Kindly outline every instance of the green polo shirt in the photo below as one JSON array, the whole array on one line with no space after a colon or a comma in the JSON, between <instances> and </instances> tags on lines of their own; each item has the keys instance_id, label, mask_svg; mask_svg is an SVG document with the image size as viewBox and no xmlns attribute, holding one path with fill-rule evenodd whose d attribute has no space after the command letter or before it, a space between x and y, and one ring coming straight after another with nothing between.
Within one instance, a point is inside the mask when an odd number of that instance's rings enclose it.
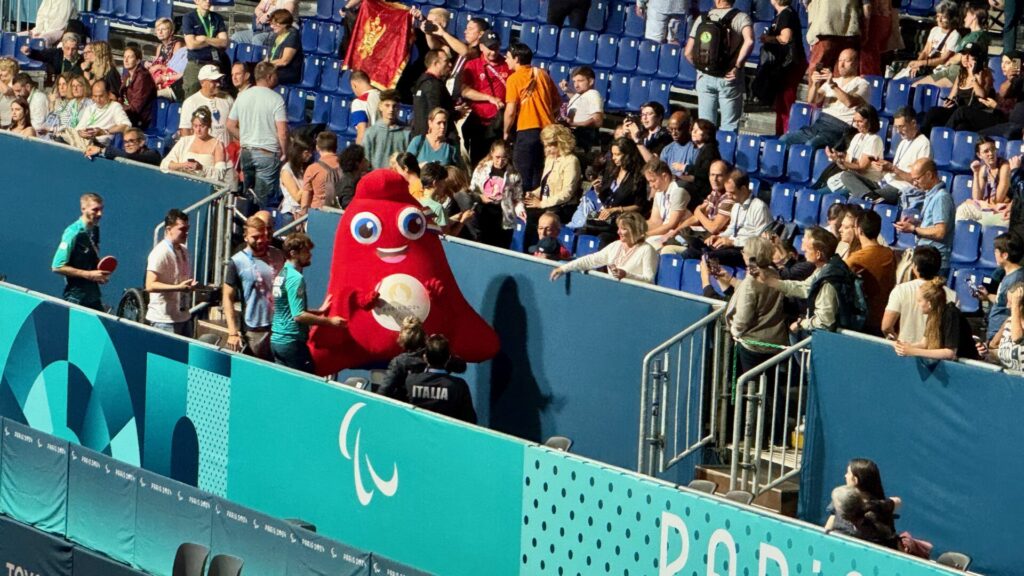
<instances>
[{"instance_id":1,"label":"green polo shirt","mask_svg":"<svg viewBox=\"0 0 1024 576\"><path fill-rule=\"evenodd\" d=\"M297 342L306 342L308 335L308 326L297 323L294 318L307 311L307 298L305 281L303 276L289 260L275 279L273 286L274 307L271 342L278 344L287 344Z\"/></svg>"},{"instance_id":2,"label":"green polo shirt","mask_svg":"<svg viewBox=\"0 0 1024 576\"><path fill-rule=\"evenodd\" d=\"M78 219L64 230L50 268L55 269L66 266L81 270L96 270L99 260L98 246L100 239L99 226L87 227L82 220ZM63 294L64 300L97 309L102 309L100 286L95 282L80 278L66 277L66 284Z\"/></svg>"}]
</instances>

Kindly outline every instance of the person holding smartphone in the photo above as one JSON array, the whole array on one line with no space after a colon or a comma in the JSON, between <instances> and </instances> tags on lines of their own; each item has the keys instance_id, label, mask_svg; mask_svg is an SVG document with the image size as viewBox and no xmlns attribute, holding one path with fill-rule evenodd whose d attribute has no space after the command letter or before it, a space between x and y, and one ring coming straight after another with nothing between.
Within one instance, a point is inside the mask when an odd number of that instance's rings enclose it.
<instances>
[{"instance_id":1,"label":"person holding smartphone","mask_svg":"<svg viewBox=\"0 0 1024 576\"><path fill-rule=\"evenodd\" d=\"M830 147L825 148L828 157L841 171L828 179L827 184L830 190L851 195L853 190L861 191L866 187L869 191L878 189L883 173L877 168L875 163L884 156L884 145L882 137L879 135L880 123L877 110L870 104L856 108L853 120L853 125L857 132L853 137L845 153L834 150Z\"/></svg>"},{"instance_id":2,"label":"person holding smartphone","mask_svg":"<svg viewBox=\"0 0 1024 576\"><path fill-rule=\"evenodd\" d=\"M961 60L958 75L949 96L927 112L922 123L922 132L930 135L932 128L944 126L956 129L969 129L964 119L967 112L963 109L972 109L976 111L990 109L984 102L995 97L993 74L988 67L987 47L980 43L967 43L959 52Z\"/></svg>"},{"instance_id":3,"label":"person holding smartphone","mask_svg":"<svg viewBox=\"0 0 1024 576\"><path fill-rule=\"evenodd\" d=\"M180 172L213 179L217 178L216 167L225 163L226 154L223 145L211 134L212 114L209 108L202 106L193 113L191 121L192 135L181 137L174 147L161 164L161 170Z\"/></svg>"}]
</instances>

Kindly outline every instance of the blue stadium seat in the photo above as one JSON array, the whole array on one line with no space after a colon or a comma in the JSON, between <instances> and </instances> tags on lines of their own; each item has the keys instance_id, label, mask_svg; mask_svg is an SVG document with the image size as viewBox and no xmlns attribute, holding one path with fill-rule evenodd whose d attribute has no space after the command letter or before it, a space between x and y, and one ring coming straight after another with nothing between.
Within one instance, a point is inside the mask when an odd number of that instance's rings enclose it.
<instances>
[{"instance_id":1,"label":"blue stadium seat","mask_svg":"<svg viewBox=\"0 0 1024 576\"><path fill-rule=\"evenodd\" d=\"M1011 140L1007 142L1006 151L1004 157L1009 159L1015 156L1021 155L1022 151L1024 148L1024 141L1018 140Z\"/></svg>"},{"instance_id":2,"label":"blue stadium seat","mask_svg":"<svg viewBox=\"0 0 1024 576\"><path fill-rule=\"evenodd\" d=\"M510 44L512 31L514 23L513 20L505 18L497 18L494 23L493 28L498 35L500 40L500 46L501 50L507 50Z\"/></svg>"},{"instance_id":3,"label":"blue stadium seat","mask_svg":"<svg viewBox=\"0 0 1024 576\"><path fill-rule=\"evenodd\" d=\"M939 170L938 175L939 179L947 186L947 189L952 189L954 178L955 177L953 173L948 171Z\"/></svg>"},{"instance_id":4,"label":"blue stadium seat","mask_svg":"<svg viewBox=\"0 0 1024 576\"><path fill-rule=\"evenodd\" d=\"M609 14L603 32L615 35L620 35L624 33L626 17L627 12L632 11L634 5L621 3L616 2L610 5Z\"/></svg>"},{"instance_id":5,"label":"blue stadium seat","mask_svg":"<svg viewBox=\"0 0 1024 576\"><path fill-rule=\"evenodd\" d=\"M627 110L629 99L630 79L629 75L613 73L609 75L609 86L608 97L605 106L606 109L617 110Z\"/></svg>"},{"instance_id":6,"label":"blue stadium seat","mask_svg":"<svg viewBox=\"0 0 1024 576\"><path fill-rule=\"evenodd\" d=\"M180 122L181 116L180 103L176 102L170 102L168 105L166 115L166 119L163 131L163 136L169 136L177 132Z\"/></svg>"},{"instance_id":7,"label":"blue stadium seat","mask_svg":"<svg viewBox=\"0 0 1024 576\"><path fill-rule=\"evenodd\" d=\"M570 27L566 27L559 32L557 51L557 58L562 61L571 62L576 60L581 35L579 31Z\"/></svg>"},{"instance_id":8,"label":"blue stadium seat","mask_svg":"<svg viewBox=\"0 0 1024 576\"><path fill-rule=\"evenodd\" d=\"M758 162L760 154L761 142L761 136L742 134L737 137L737 144L734 162L736 167L750 174L758 172Z\"/></svg>"},{"instance_id":9,"label":"blue stadium seat","mask_svg":"<svg viewBox=\"0 0 1024 576\"><path fill-rule=\"evenodd\" d=\"M351 108L351 101L345 98L335 97L332 106L330 113L330 120L328 125L329 129L337 134L342 134L346 132L348 128L348 121Z\"/></svg>"},{"instance_id":10,"label":"blue stadium seat","mask_svg":"<svg viewBox=\"0 0 1024 576\"><path fill-rule=\"evenodd\" d=\"M615 70L619 72L631 73L636 71L640 41L635 38L625 37L619 43L618 52Z\"/></svg>"},{"instance_id":11,"label":"blue stadium seat","mask_svg":"<svg viewBox=\"0 0 1024 576\"><path fill-rule=\"evenodd\" d=\"M885 89L884 106L879 112L884 115L892 117L898 109L909 104L909 100L911 92L911 80L900 79L898 80L889 80L886 85Z\"/></svg>"},{"instance_id":12,"label":"blue stadium seat","mask_svg":"<svg viewBox=\"0 0 1024 576\"><path fill-rule=\"evenodd\" d=\"M645 19L637 15L632 4L627 4L627 8L625 16L624 33L627 36L637 38L643 38L645 33L646 23Z\"/></svg>"},{"instance_id":13,"label":"blue stadium seat","mask_svg":"<svg viewBox=\"0 0 1024 576\"><path fill-rule=\"evenodd\" d=\"M502 0L483 0L483 13L490 15L495 16L501 13L502 4Z\"/></svg>"},{"instance_id":14,"label":"blue stadium seat","mask_svg":"<svg viewBox=\"0 0 1024 576\"><path fill-rule=\"evenodd\" d=\"M563 62L554 62L549 65L548 70L549 74L557 86L562 80L571 81L571 73L573 69L571 64Z\"/></svg>"},{"instance_id":15,"label":"blue stadium seat","mask_svg":"<svg viewBox=\"0 0 1024 576\"><path fill-rule=\"evenodd\" d=\"M802 244L803 236L802 232L794 236L793 241L793 246L795 250L799 255L804 256L804 252Z\"/></svg>"},{"instance_id":16,"label":"blue stadium seat","mask_svg":"<svg viewBox=\"0 0 1024 576\"><path fill-rule=\"evenodd\" d=\"M982 227L980 223L974 221L964 220L956 222L953 240L953 247L950 262L954 264L964 264L971 265L978 261L981 242Z\"/></svg>"},{"instance_id":17,"label":"blue stadium seat","mask_svg":"<svg viewBox=\"0 0 1024 576\"><path fill-rule=\"evenodd\" d=\"M352 70L345 70L340 75L338 83L338 94L347 98L354 98L355 95L351 85L351 80Z\"/></svg>"},{"instance_id":18,"label":"blue stadium seat","mask_svg":"<svg viewBox=\"0 0 1024 576\"><path fill-rule=\"evenodd\" d=\"M318 38L317 52L324 55L332 56L336 54L338 50L338 40L339 26L333 22L324 24L320 28Z\"/></svg>"},{"instance_id":19,"label":"blue stadium seat","mask_svg":"<svg viewBox=\"0 0 1024 576\"><path fill-rule=\"evenodd\" d=\"M897 131L893 129L893 134L888 144L885 148L885 158L889 160L894 159L895 153L902 139Z\"/></svg>"},{"instance_id":20,"label":"blue stadium seat","mask_svg":"<svg viewBox=\"0 0 1024 576\"><path fill-rule=\"evenodd\" d=\"M885 204L876 204L873 209L881 218L881 230L880 234L890 246L895 244L896 234L894 224L898 219L899 215L899 207Z\"/></svg>"},{"instance_id":21,"label":"blue stadium seat","mask_svg":"<svg viewBox=\"0 0 1024 576\"><path fill-rule=\"evenodd\" d=\"M258 46L251 44L237 44L235 50L235 59L240 62L251 63L258 61L257 52Z\"/></svg>"},{"instance_id":22,"label":"blue stadium seat","mask_svg":"<svg viewBox=\"0 0 1024 576\"><path fill-rule=\"evenodd\" d=\"M600 247L600 240L597 236L589 235L578 235L576 242L576 250L575 257L582 257L597 252Z\"/></svg>"},{"instance_id":23,"label":"blue stadium seat","mask_svg":"<svg viewBox=\"0 0 1024 576\"><path fill-rule=\"evenodd\" d=\"M883 157L884 155L884 149L888 144L891 133L891 126L892 120L891 118L882 116L879 120L880 126L878 134L883 142Z\"/></svg>"},{"instance_id":24,"label":"blue stadium seat","mask_svg":"<svg viewBox=\"0 0 1024 576\"><path fill-rule=\"evenodd\" d=\"M333 0L333 5L331 17L329 19L336 22L341 22L339 11L344 8L347 3L347 0ZM462 7L462 0L452 0L449 4L451 8L457 9Z\"/></svg>"},{"instance_id":25,"label":"blue stadium seat","mask_svg":"<svg viewBox=\"0 0 1024 576\"><path fill-rule=\"evenodd\" d=\"M101 0L96 7L95 13L101 15L110 15L113 11L112 0Z\"/></svg>"},{"instance_id":26,"label":"blue stadium seat","mask_svg":"<svg viewBox=\"0 0 1024 576\"><path fill-rule=\"evenodd\" d=\"M650 89L650 93L649 100L661 103L664 107L666 111L669 110L670 97L671 93L671 82L661 79L652 79L649 81Z\"/></svg>"},{"instance_id":27,"label":"blue stadium seat","mask_svg":"<svg viewBox=\"0 0 1024 576\"><path fill-rule=\"evenodd\" d=\"M934 162L941 168L948 168L951 162L953 150L954 137L955 133L952 129L943 127L935 127L931 131L929 138ZM972 150L971 158L975 157Z\"/></svg>"},{"instance_id":28,"label":"blue stadium seat","mask_svg":"<svg viewBox=\"0 0 1024 576\"><path fill-rule=\"evenodd\" d=\"M643 104L649 100L650 96L650 81L647 77L641 76L632 76L629 80L629 94L627 102L626 109L630 111L639 111Z\"/></svg>"},{"instance_id":29,"label":"blue stadium seat","mask_svg":"<svg viewBox=\"0 0 1024 576\"><path fill-rule=\"evenodd\" d=\"M952 154L949 165L954 171L966 172L970 170L970 164L976 159L975 150L975 146L979 137L978 133L966 131L959 131L954 134Z\"/></svg>"},{"instance_id":30,"label":"blue stadium seat","mask_svg":"<svg viewBox=\"0 0 1024 576\"><path fill-rule=\"evenodd\" d=\"M847 202L847 198L844 194L831 192L822 191L818 217L818 225L825 226L828 222L828 212L831 206L835 204L843 204Z\"/></svg>"},{"instance_id":31,"label":"blue stadium seat","mask_svg":"<svg viewBox=\"0 0 1024 576\"><path fill-rule=\"evenodd\" d=\"M12 32L4 32L0 38L0 56L9 57L14 57L17 53L18 37L16 33Z\"/></svg>"},{"instance_id":32,"label":"blue stadium seat","mask_svg":"<svg viewBox=\"0 0 1024 576\"><path fill-rule=\"evenodd\" d=\"M682 51L678 45L668 44L662 44L659 48L657 67L656 73L658 77L671 80L678 76L678 71L680 55Z\"/></svg>"},{"instance_id":33,"label":"blue stadium seat","mask_svg":"<svg viewBox=\"0 0 1024 576\"><path fill-rule=\"evenodd\" d=\"M134 22L141 20L142 14L142 0L127 0L126 4L125 13L123 19Z\"/></svg>"},{"instance_id":34,"label":"blue stadium seat","mask_svg":"<svg viewBox=\"0 0 1024 576\"><path fill-rule=\"evenodd\" d=\"M399 105L399 111L398 118L401 123L407 125L411 123L412 118L414 110L411 105Z\"/></svg>"},{"instance_id":35,"label":"blue stadium seat","mask_svg":"<svg viewBox=\"0 0 1024 576\"><path fill-rule=\"evenodd\" d=\"M722 160L732 164L735 158L737 143L737 135L735 132L723 130L717 130L717 140L719 144L719 150Z\"/></svg>"},{"instance_id":36,"label":"blue stadium seat","mask_svg":"<svg viewBox=\"0 0 1024 576\"><path fill-rule=\"evenodd\" d=\"M317 0L316 5L316 19L321 20L334 20L337 16L337 12L335 9L335 4L333 0Z\"/></svg>"},{"instance_id":37,"label":"blue stadium seat","mask_svg":"<svg viewBox=\"0 0 1024 576\"><path fill-rule=\"evenodd\" d=\"M998 157L1005 159L1010 157L1007 154L1007 149L1009 141L1005 138L1000 136L989 136L989 139L991 139L995 145Z\"/></svg>"},{"instance_id":38,"label":"blue stadium seat","mask_svg":"<svg viewBox=\"0 0 1024 576\"><path fill-rule=\"evenodd\" d=\"M951 191L955 206L958 206L972 197L973 189L973 174L959 174L954 177Z\"/></svg>"},{"instance_id":39,"label":"blue stadium seat","mask_svg":"<svg viewBox=\"0 0 1024 576\"><path fill-rule=\"evenodd\" d=\"M870 86L869 103L881 112L885 87L885 78L881 76L865 75L864 77L868 82Z\"/></svg>"},{"instance_id":40,"label":"blue stadium seat","mask_svg":"<svg viewBox=\"0 0 1024 576\"><path fill-rule=\"evenodd\" d=\"M913 107L915 111L926 111L935 106L938 105L940 89L938 86L924 84L916 86L913 98Z\"/></svg>"},{"instance_id":41,"label":"blue stadium seat","mask_svg":"<svg viewBox=\"0 0 1024 576\"><path fill-rule=\"evenodd\" d=\"M155 17L156 19L165 18L172 18L173 14L173 0L156 0L156 12Z\"/></svg>"},{"instance_id":42,"label":"blue stadium seat","mask_svg":"<svg viewBox=\"0 0 1024 576\"><path fill-rule=\"evenodd\" d=\"M771 22L775 19L775 14L770 3L764 0L755 3L754 9L752 15L753 19L758 22Z\"/></svg>"},{"instance_id":43,"label":"blue stadium seat","mask_svg":"<svg viewBox=\"0 0 1024 576\"><path fill-rule=\"evenodd\" d=\"M91 40L96 41L106 41L109 39L110 23L110 19L105 17L95 18L91 34Z\"/></svg>"},{"instance_id":44,"label":"blue stadium seat","mask_svg":"<svg viewBox=\"0 0 1024 576\"><path fill-rule=\"evenodd\" d=\"M962 313L971 314L978 312L981 308L979 299L972 293L971 284L981 286L983 282L983 275L977 270L967 267L960 267L952 269L952 274L953 288L956 293L960 304L959 307Z\"/></svg>"},{"instance_id":45,"label":"blue stadium seat","mask_svg":"<svg viewBox=\"0 0 1024 576\"><path fill-rule=\"evenodd\" d=\"M575 249L575 233L574 229L567 227L561 229L559 236L559 243L567 250L570 255L574 253Z\"/></svg>"},{"instance_id":46,"label":"blue stadium seat","mask_svg":"<svg viewBox=\"0 0 1024 576\"><path fill-rule=\"evenodd\" d=\"M579 34L575 57L575 62L580 65L593 66L596 60L599 37L599 33L592 31L585 31Z\"/></svg>"},{"instance_id":47,"label":"blue stadium seat","mask_svg":"<svg viewBox=\"0 0 1024 576\"><path fill-rule=\"evenodd\" d=\"M819 212L821 201L821 193L815 190L808 188L803 188L796 193L795 198L794 222L802 228L806 228L818 225L819 221Z\"/></svg>"},{"instance_id":48,"label":"blue stadium seat","mask_svg":"<svg viewBox=\"0 0 1024 576\"><path fill-rule=\"evenodd\" d=\"M502 0L501 3L500 15L505 18L516 19L520 17L521 6L519 0Z\"/></svg>"},{"instance_id":49,"label":"blue stadium seat","mask_svg":"<svg viewBox=\"0 0 1024 576\"><path fill-rule=\"evenodd\" d=\"M155 23L156 20L161 17L158 13L160 9L160 2L157 0L143 0L141 6L141 11L139 19L139 23L144 25L151 26Z\"/></svg>"},{"instance_id":50,"label":"blue stadium seat","mask_svg":"<svg viewBox=\"0 0 1024 576\"><path fill-rule=\"evenodd\" d=\"M317 124L319 123L329 125L332 109L335 103L335 96L331 94L316 94L314 100L314 105L312 115L312 123Z\"/></svg>"},{"instance_id":51,"label":"blue stadium seat","mask_svg":"<svg viewBox=\"0 0 1024 576\"><path fill-rule=\"evenodd\" d=\"M809 104L802 102L794 102L790 109L789 122L787 128L787 132L795 132L806 126L813 124L815 107Z\"/></svg>"},{"instance_id":52,"label":"blue stadium seat","mask_svg":"<svg viewBox=\"0 0 1024 576\"><path fill-rule=\"evenodd\" d=\"M679 72L677 76L677 81L680 87L687 90L691 90L695 88L697 74L696 70L690 61L686 59L684 51L680 50Z\"/></svg>"},{"instance_id":53,"label":"blue stadium seat","mask_svg":"<svg viewBox=\"0 0 1024 576\"><path fill-rule=\"evenodd\" d=\"M322 61L321 70L321 76L319 86L317 92L337 93L339 89L339 81L341 73L341 63L338 59L327 58Z\"/></svg>"},{"instance_id":54,"label":"blue stadium seat","mask_svg":"<svg viewBox=\"0 0 1024 576\"><path fill-rule=\"evenodd\" d=\"M896 238L896 247L903 249L911 249L916 246L917 238L916 236L910 233L897 233ZM921 214L919 209L906 209L901 213L900 218L901 220L913 220L920 223Z\"/></svg>"},{"instance_id":55,"label":"blue stadium seat","mask_svg":"<svg viewBox=\"0 0 1024 576\"><path fill-rule=\"evenodd\" d=\"M554 58L558 50L559 28L553 25L540 25L538 32L538 44L535 53L535 57L545 59L549 59Z\"/></svg>"},{"instance_id":56,"label":"blue stadium seat","mask_svg":"<svg viewBox=\"0 0 1024 576\"><path fill-rule=\"evenodd\" d=\"M303 74L299 86L308 89L313 89L318 87L319 79L324 61L319 57L315 55L308 55L304 57Z\"/></svg>"},{"instance_id":57,"label":"blue stadium seat","mask_svg":"<svg viewBox=\"0 0 1024 576\"><path fill-rule=\"evenodd\" d=\"M786 171L789 181L803 184L812 180L812 161L815 157L815 152L809 145L793 145L788 148L786 160Z\"/></svg>"},{"instance_id":58,"label":"blue stadium seat","mask_svg":"<svg viewBox=\"0 0 1024 576\"><path fill-rule=\"evenodd\" d=\"M524 250L525 239L526 223L518 218L515 219L514 229L511 242L510 243L509 249L515 252L522 253Z\"/></svg>"},{"instance_id":59,"label":"blue stadium seat","mask_svg":"<svg viewBox=\"0 0 1024 576\"><path fill-rule=\"evenodd\" d=\"M464 10L468 12L475 13L482 13L484 9L484 5L483 0L464 0L463 5Z\"/></svg>"},{"instance_id":60,"label":"blue stadium seat","mask_svg":"<svg viewBox=\"0 0 1024 576\"><path fill-rule=\"evenodd\" d=\"M1001 62L1002 56L997 55L989 57L989 67L993 75L993 83L996 90L998 90L1001 85L1006 79L1001 67Z\"/></svg>"},{"instance_id":61,"label":"blue stadium seat","mask_svg":"<svg viewBox=\"0 0 1024 576\"><path fill-rule=\"evenodd\" d=\"M779 179L786 175L786 167L787 145L775 139L765 140L764 150L761 155L759 175L764 178L771 179ZM811 155L808 150L807 155L808 161Z\"/></svg>"},{"instance_id":62,"label":"blue stadium seat","mask_svg":"<svg viewBox=\"0 0 1024 576\"><path fill-rule=\"evenodd\" d=\"M520 32L519 42L529 47L536 53L539 40L540 30L540 25L531 23L524 23Z\"/></svg>"},{"instance_id":63,"label":"blue stadium seat","mask_svg":"<svg viewBox=\"0 0 1024 576\"><path fill-rule=\"evenodd\" d=\"M660 256L656 282L658 286L678 290L682 286L683 265L683 261L680 256L673 254L666 254Z\"/></svg>"},{"instance_id":64,"label":"blue stadium seat","mask_svg":"<svg viewBox=\"0 0 1024 576\"><path fill-rule=\"evenodd\" d=\"M642 40L639 46L636 68L637 74L652 76L657 74L660 56L660 46L662 44L648 40Z\"/></svg>"},{"instance_id":65,"label":"blue stadium seat","mask_svg":"<svg viewBox=\"0 0 1024 576\"><path fill-rule=\"evenodd\" d=\"M605 28L605 24L608 17L608 2L605 0L592 1L585 25L586 30L599 32Z\"/></svg>"},{"instance_id":66,"label":"blue stadium seat","mask_svg":"<svg viewBox=\"0 0 1024 576\"><path fill-rule=\"evenodd\" d=\"M821 148L814 151L810 183L818 182L817 181L831 162L828 158L824 148Z\"/></svg>"},{"instance_id":67,"label":"blue stadium seat","mask_svg":"<svg viewBox=\"0 0 1024 576\"><path fill-rule=\"evenodd\" d=\"M747 60L747 62L754 64L758 64L760 59L760 53L762 45L761 40L761 36L766 33L770 25L770 22L755 22L753 25L754 44L751 52Z\"/></svg>"},{"instance_id":68,"label":"blue stadium seat","mask_svg":"<svg viewBox=\"0 0 1024 576\"><path fill-rule=\"evenodd\" d=\"M595 71L595 81L594 88L606 103L608 95L609 90L610 78L611 73L604 71Z\"/></svg>"},{"instance_id":69,"label":"blue stadium seat","mask_svg":"<svg viewBox=\"0 0 1024 576\"><path fill-rule=\"evenodd\" d=\"M703 295L703 290L700 274L700 269L701 261L696 259L683 260L680 289L685 292L697 295Z\"/></svg>"},{"instance_id":70,"label":"blue stadium seat","mask_svg":"<svg viewBox=\"0 0 1024 576\"><path fill-rule=\"evenodd\" d=\"M112 0L111 7L112 6L111 17L119 20L124 18L127 10L127 0Z\"/></svg>"},{"instance_id":71,"label":"blue stadium seat","mask_svg":"<svg viewBox=\"0 0 1024 576\"><path fill-rule=\"evenodd\" d=\"M303 52L306 54L316 53L318 46L320 29L323 23L314 19L302 19L302 26L300 35Z\"/></svg>"},{"instance_id":72,"label":"blue stadium seat","mask_svg":"<svg viewBox=\"0 0 1024 576\"><path fill-rule=\"evenodd\" d=\"M538 0L538 16L537 21L542 24L546 23L547 19L547 15L549 11L549 0ZM559 24L564 26L565 22Z\"/></svg>"},{"instance_id":73,"label":"blue stadium seat","mask_svg":"<svg viewBox=\"0 0 1024 576\"><path fill-rule=\"evenodd\" d=\"M518 20L524 23L537 21L546 19L546 14L542 15L539 15L539 0L520 0L520 13Z\"/></svg>"},{"instance_id":74,"label":"blue stadium seat","mask_svg":"<svg viewBox=\"0 0 1024 576\"><path fill-rule=\"evenodd\" d=\"M792 185L784 182L780 182L773 184L769 206L772 216L776 218L781 218L788 223L793 220L795 198L794 198L796 190Z\"/></svg>"},{"instance_id":75,"label":"blue stadium seat","mask_svg":"<svg viewBox=\"0 0 1024 576\"><path fill-rule=\"evenodd\" d=\"M982 231L980 256L978 262L978 267L995 269L997 266L994 254L994 240L1001 234L1007 232L1007 227L990 225L984 227Z\"/></svg>"},{"instance_id":76,"label":"blue stadium seat","mask_svg":"<svg viewBox=\"0 0 1024 576\"><path fill-rule=\"evenodd\" d=\"M934 0L910 0L909 6L906 8L906 12L915 16L931 16L934 12Z\"/></svg>"}]
</instances>

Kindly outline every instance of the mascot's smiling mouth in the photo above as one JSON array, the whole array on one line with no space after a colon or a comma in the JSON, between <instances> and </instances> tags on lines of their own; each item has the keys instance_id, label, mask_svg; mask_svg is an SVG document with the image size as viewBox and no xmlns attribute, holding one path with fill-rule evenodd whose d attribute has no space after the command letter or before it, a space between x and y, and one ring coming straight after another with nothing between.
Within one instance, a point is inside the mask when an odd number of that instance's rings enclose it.
<instances>
[{"instance_id":1,"label":"mascot's smiling mouth","mask_svg":"<svg viewBox=\"0 0 1024 576\"><path fill-rule=\"evenodd\" d=\"M406 252L408 248L408 244L407 244L397 248L377 248L376 251L378 257L384 262L390 264L395 264L403 261L406 257Z\"/></svg>"}]
</instances>

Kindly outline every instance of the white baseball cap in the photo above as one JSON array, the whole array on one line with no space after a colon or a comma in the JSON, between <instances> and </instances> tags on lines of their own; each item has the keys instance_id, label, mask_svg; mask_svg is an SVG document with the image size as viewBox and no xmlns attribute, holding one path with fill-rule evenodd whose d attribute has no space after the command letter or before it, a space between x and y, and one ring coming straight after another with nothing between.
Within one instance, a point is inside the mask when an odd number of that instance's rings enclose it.
<instances>
[{"instance_id":1,"label":"white baseball cap","mask_svg":"<svg viewBox=\"0 0 1024 576\"><path fill-rule=\"evenodd\" d=\"M205 65L200 70L198 74L198 80L220 80L223 76L216 65Z\"/></svg>"}]
</instances>

